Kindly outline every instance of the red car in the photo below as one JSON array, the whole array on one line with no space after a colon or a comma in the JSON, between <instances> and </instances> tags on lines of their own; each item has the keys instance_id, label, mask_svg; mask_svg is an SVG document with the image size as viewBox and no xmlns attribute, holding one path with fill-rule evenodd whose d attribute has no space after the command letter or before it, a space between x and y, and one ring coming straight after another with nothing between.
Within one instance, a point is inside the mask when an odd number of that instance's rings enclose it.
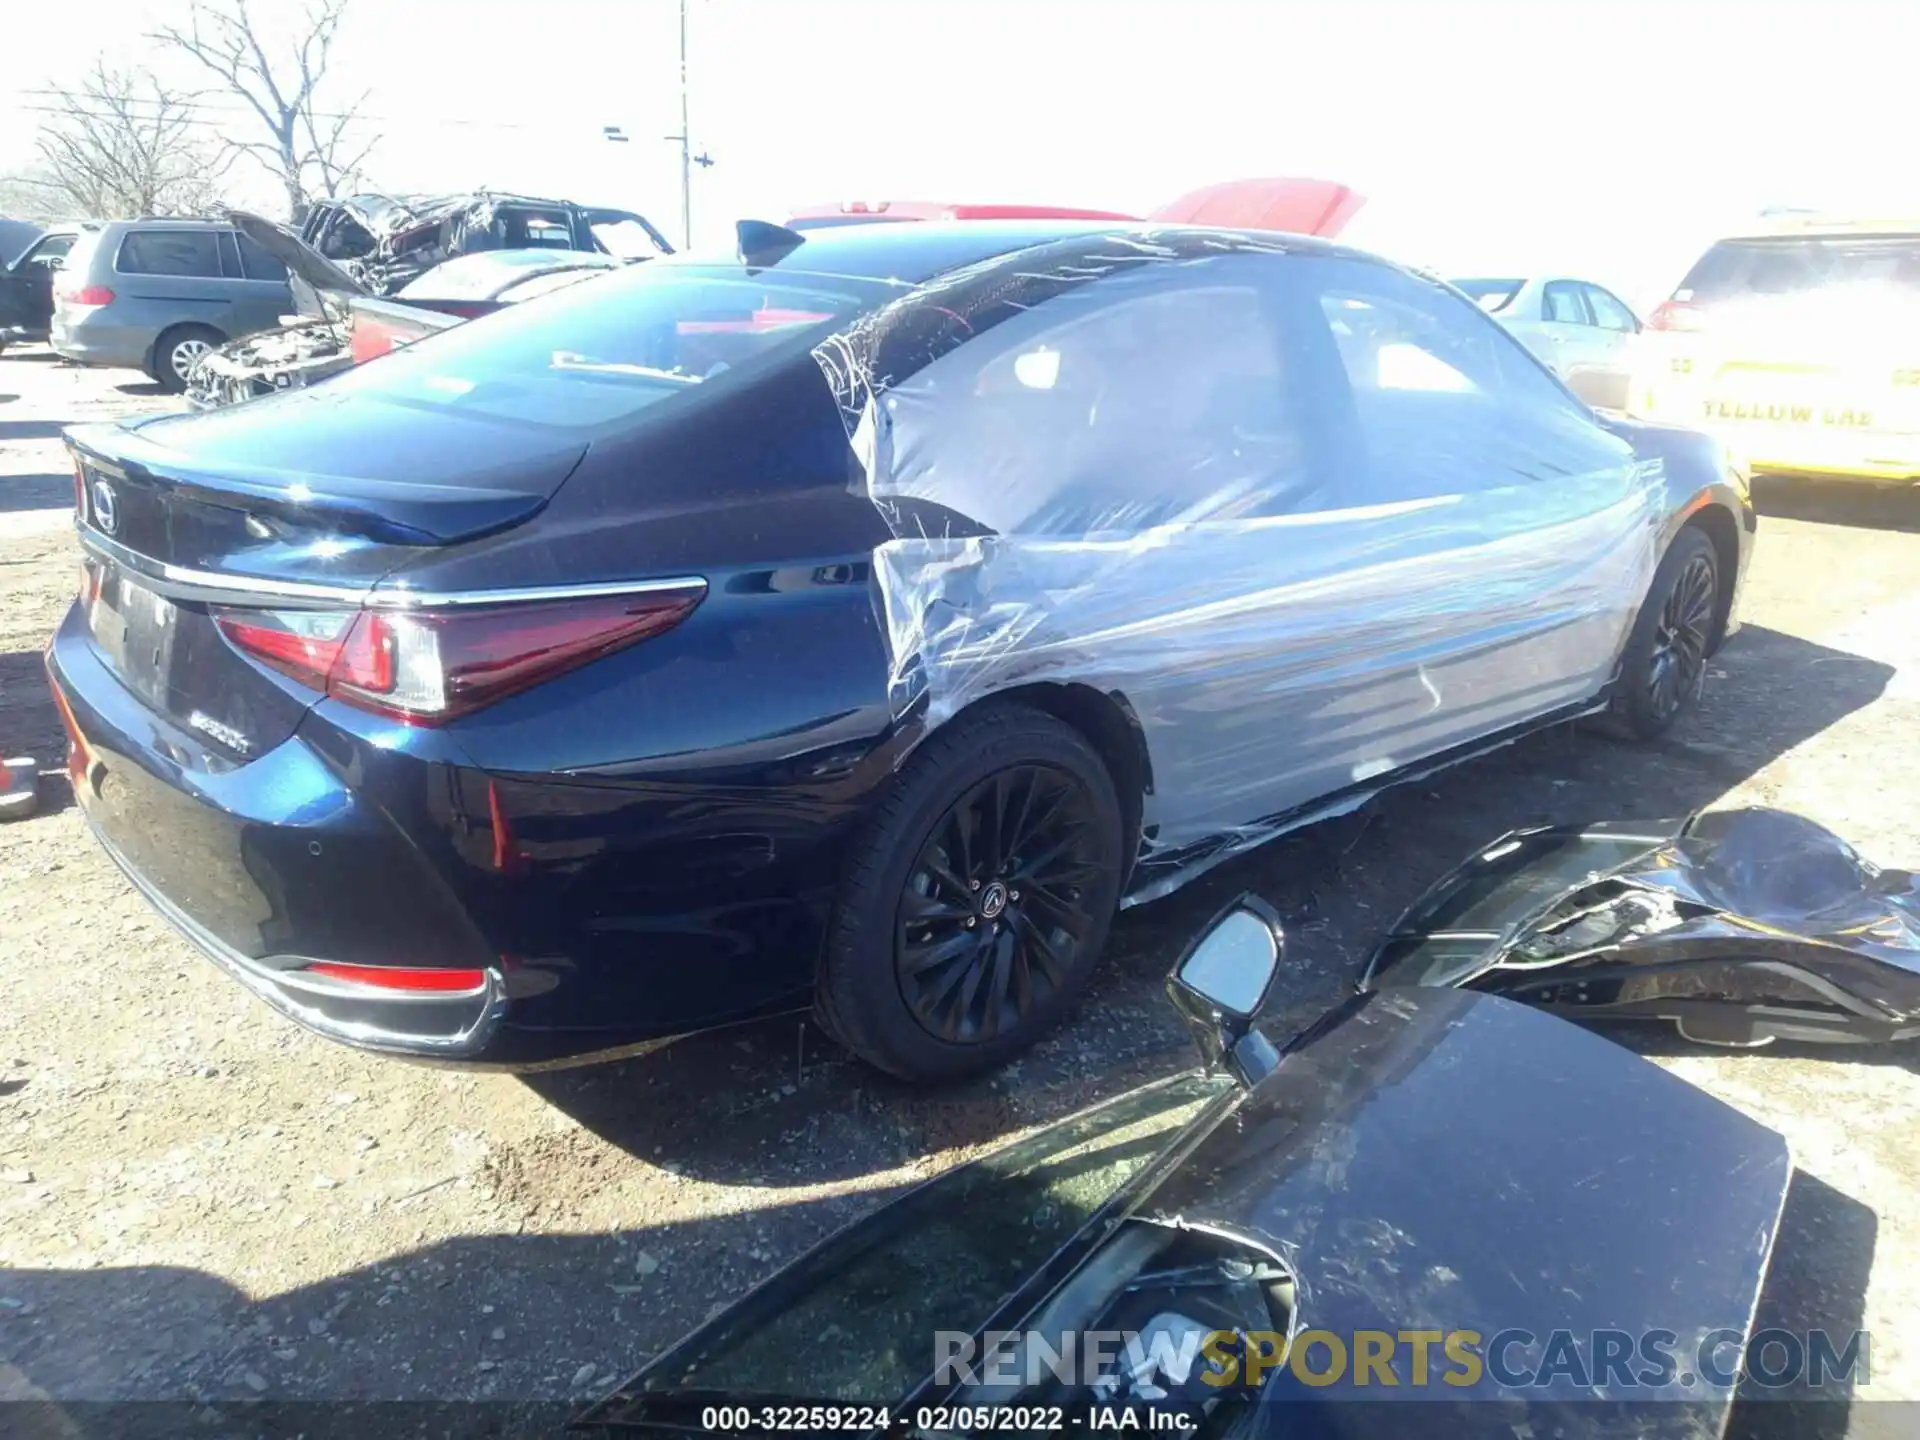
<instances>
[{"instance_id":1,"label":"red car","mask_svg":"<svg viewBox=\"0 0 1920 1440\"><path fill-rule=\"evenodd\" d=\"M1332 237L1341 231L1365 201L1349 187L1334 182L1308 179L1262 178L1225 182L1192 191L1142 217L1114 211L1053 206L902 201L855 201L804 207L793 212L786 225L795 230L867 223L1022 219L1161 220L1169 223L1286 232Z\"/></svg>"}]
</instances>

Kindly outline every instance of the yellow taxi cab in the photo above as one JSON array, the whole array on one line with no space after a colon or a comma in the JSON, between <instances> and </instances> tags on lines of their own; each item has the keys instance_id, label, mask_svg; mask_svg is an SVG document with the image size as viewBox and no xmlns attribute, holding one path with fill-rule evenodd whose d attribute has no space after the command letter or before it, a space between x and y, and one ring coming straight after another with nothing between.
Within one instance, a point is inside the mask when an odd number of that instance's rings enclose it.
<instances>
[{"instance_id":1,"label":"yellow taxi cab","mask_svg":"<svg viewBox=\"0 0 1920 1440\"><path fill-rule=\"evenodd\" d=\"M1800 214L1773 218L1711 245L1668 300L1654 311L1638 343L1627 409L1640 418L1678 423L1712 432L1751 473L1846 477L1889 482L1920 481L1920 219L1902 222L1841 220Z\"/></svg>"}]
</instances>

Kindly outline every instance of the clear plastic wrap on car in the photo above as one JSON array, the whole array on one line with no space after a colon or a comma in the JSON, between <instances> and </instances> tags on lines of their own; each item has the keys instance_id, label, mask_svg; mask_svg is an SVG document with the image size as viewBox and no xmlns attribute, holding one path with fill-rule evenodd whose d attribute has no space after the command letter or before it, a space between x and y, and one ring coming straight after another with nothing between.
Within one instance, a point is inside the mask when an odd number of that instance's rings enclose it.
<instances>
[{"instance_id":1,"label":"clear plastic wrap on car","mask_svg":"<svg viewBox=\"0 0 1920 1440\"><path fill-rule=\"evenodd\" d=\"M1640 461L1468 303L1419 275L1307 242L1172 230L1061 241L1019 263L976 264L872 314L815 352L836 393L869 495L893 533L874 553L897 714L922 703L933 726L987 697L1028 685L1084 686L1111 698L1138 728L1151 776L1144 802L1144 863L1132 900L1150 898L1204 865L1365 797L1366 783L1512 726L1590 701L1604 688L1652 574L1666 499L1659 464Z\"/></svg>"}]
</instances>

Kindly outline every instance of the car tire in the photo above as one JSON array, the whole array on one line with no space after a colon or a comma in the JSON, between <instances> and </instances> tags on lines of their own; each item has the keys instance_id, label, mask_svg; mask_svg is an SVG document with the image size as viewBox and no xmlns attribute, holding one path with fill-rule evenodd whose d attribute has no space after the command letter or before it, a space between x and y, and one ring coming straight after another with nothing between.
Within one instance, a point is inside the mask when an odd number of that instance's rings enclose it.
<instances>
[{"instance_id":1,"label":"car tire","mask_svg":"<svg viewBox=\"0 0 1920 1440\"><path fill-rule=\"evenodd\" d=\"M1649 740L1664 734L1697 703L1702 688L1719 618L1721 581L1718 553L1709 537L1698 528L1682 528L1659 565L1623 653L1620 672L1607 710L1598 723L1601 729L1622 739Z\"/></svg>"},{"instance_id":2,"label":"car tire","mask_svg":"<svg viewBox=\"0 0 1920 1440\"><path fill-rule=\"evenodd\" d=\"M1031 1045L1067 1012L1102 950L1120 894L1125 826L1115 784L1099 755L1079 732L1044 712L1013 704L993 704L958 718L928 739L899 774L850 856L826 940L816 987L816 1014L830 1034L877 1069L914 1082L945 1082L1000 1065Z\"/></svg>"},{"instance_id":3,"label":"car tire","mask_svg":"<svg viewBox=\"0 0 1920 1440\"><path fill-rule=\"evenodd\" d=\"M197 325L181 325L164 332L155 343L152 366L149 373L169 394L179 394L185 391L192 364L208 351L225 343L225 336L209 327Z\"/></svg>"}]
</instances>

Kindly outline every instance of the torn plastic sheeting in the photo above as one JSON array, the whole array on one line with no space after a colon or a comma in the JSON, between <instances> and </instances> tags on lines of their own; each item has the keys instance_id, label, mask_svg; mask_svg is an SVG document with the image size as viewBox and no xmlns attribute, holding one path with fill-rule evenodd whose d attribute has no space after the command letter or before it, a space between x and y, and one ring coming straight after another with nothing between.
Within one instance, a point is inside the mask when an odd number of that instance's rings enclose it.
<instances>
[{"instance_id":1,"label":"torn plastic sheeting","mask_svg":"<svg viewBox=\"0 0 1920 1440\"><path fill-rule=\"evenodd\" d=\"M1328 421L1327 336L1259 334L1267 300L1249 290L1244 257L1286 253L1287 243L1160 232L1107 239L1046 263L981 264L881 310L817 352L837 390L870 495L895 534L874 552L899 714L923 700L934 725L990 694L1033 682L1079 683L1122 698L1143 727L1153 780L1144 818L1151 855L1205 845L1209 864L1313 816L1312 802L1510 726L1590 701L1604 686L1652 572L1665 480L1583 417L1452 429L1428 397L1389 396L1358 423ZM1414 286L1422 282L1369 261L1345 260Z\"/></svg>"}]
</instances>

